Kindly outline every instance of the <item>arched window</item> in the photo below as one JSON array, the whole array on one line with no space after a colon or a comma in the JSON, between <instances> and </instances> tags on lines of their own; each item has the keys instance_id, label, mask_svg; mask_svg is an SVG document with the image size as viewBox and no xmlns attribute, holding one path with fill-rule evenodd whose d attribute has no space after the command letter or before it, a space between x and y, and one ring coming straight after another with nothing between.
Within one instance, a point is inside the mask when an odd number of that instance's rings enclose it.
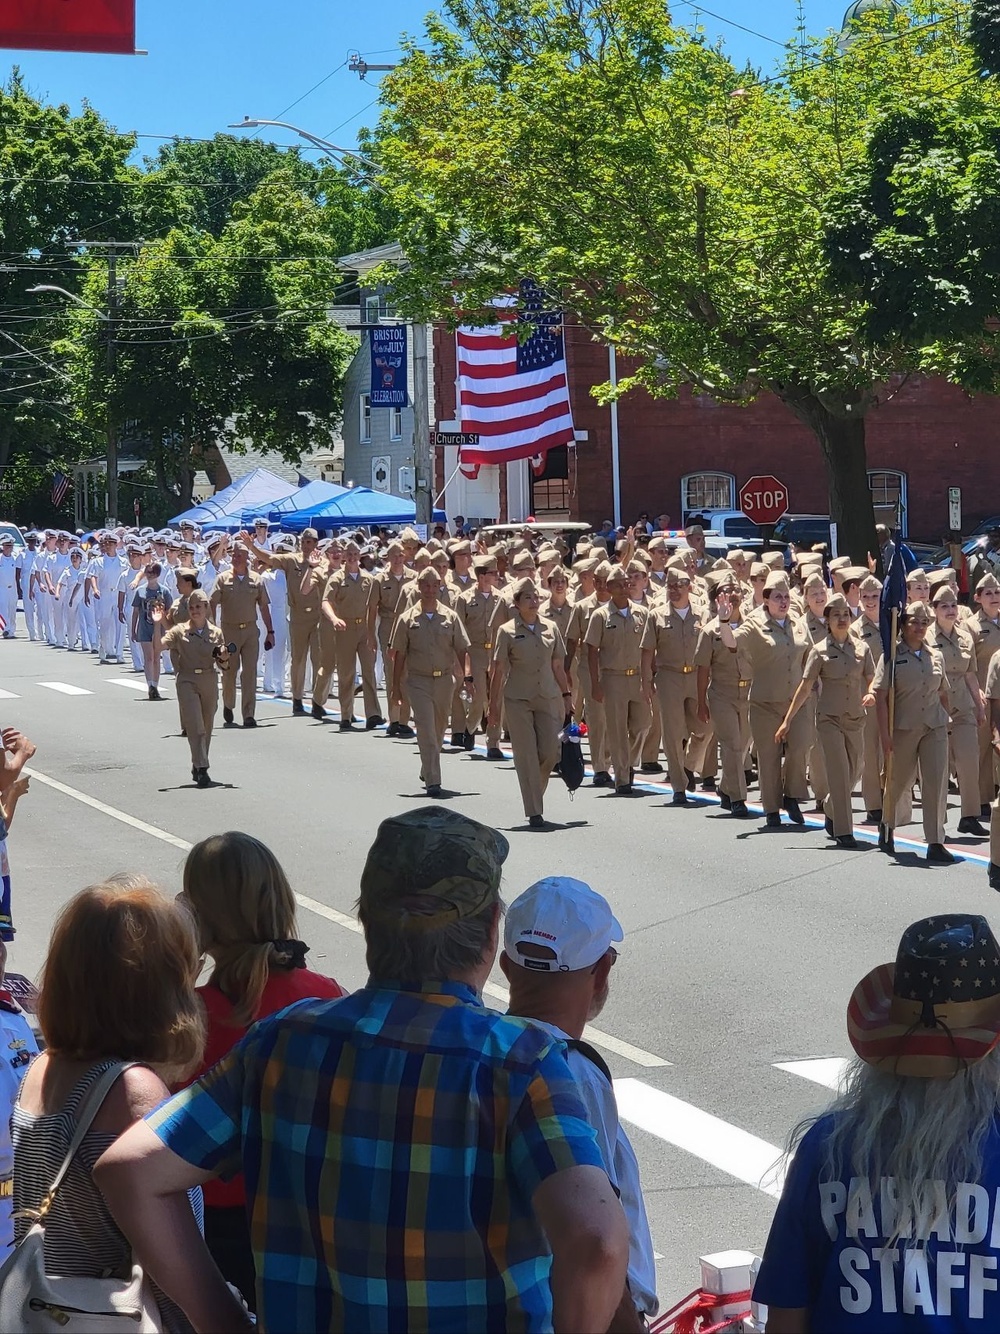
<instances>
[{"instance_id":1,"label":"arched window","mask_svg":"<svg viewBox=\"0 0 1000 1334\"><path fill-rule=\"evenodd\" d=\"M681 481L681 513L685 518L690 513L714 509L733 509L735 505L735 479L731 474L719 472L700 472L684 476Z\"/></svg>"},{"instance_id":2,"label":"arched window","mask_svg":"<svg viewBox=\"0 0 1000 1334\"><path fill-rule=\"evenodd\" d=\"M907 534L907 481L906 474L898 470L886 469L878 469L868 471L868 480L877 521L887 523L891 526L898 521L903 535Z\"/></svg>"}]
</instances>

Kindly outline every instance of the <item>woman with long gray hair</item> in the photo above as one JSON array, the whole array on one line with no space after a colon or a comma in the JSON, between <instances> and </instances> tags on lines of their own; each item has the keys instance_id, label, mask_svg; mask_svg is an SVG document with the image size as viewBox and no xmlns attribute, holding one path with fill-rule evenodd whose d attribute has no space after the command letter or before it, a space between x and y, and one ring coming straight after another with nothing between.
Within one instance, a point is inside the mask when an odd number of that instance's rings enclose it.
<instances>
[{"instance_id":1,"label":"woman with long gray hair","mask_svg":"<svg viewBox=\"0 0 1000 1334\"><path fill-rule=\"evenodd\" d=\"M839 1097L825 1115L802 1125L792 1138L798 1145L786 1179L754 1292L754 1300L769 1305L767 1334L889 1334L1000 1329L1000 947L984 917L953 913L918 921L903 934L895 963L877 967L857 985L848 1007L848 1035L857 1054Z\"/></svg>"}]
</instances>

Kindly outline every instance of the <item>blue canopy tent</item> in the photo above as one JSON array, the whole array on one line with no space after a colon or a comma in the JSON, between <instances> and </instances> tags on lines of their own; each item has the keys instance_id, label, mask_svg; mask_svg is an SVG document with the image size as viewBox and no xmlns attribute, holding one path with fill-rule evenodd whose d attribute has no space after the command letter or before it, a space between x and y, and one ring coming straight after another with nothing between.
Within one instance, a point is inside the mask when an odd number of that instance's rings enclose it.
<instances>
[{"instance_id":1,"label":"blue canopy tent","mask_svg":"<svg viewBox=\"0 0 1000 1334\"><path fill-rule=\"evenodd\" d=\"M349 489L321 479L317 479L298 487L288 495L277 501L267 501L259 505L242 510L244 522L251 523L259 517L282 523L286 516L300 510L309 509L347 494Z\"/></svg>"},{"instance_id":2,"label":"blue canopy tent","mask_svg":"<svg viewBox=\"0 0 1000 1334\"><path fill-rule=\"evenodd\" d=\"M413 524L415 520L415 501L374 491L368 488L356 487L345 491L343 495L310 508L281 516L283 526L292 531L300 531L308 527L327 529L388 524ZM444 511L434 510L433 523L443 523L447 520Z\"/></svg>"},{"instance_id":3,"label":"blue canopy tent","mask_svg":"<svg viewBox=\"0 0 1000 1334\"><path fill-rule=\"evenodd\" d=\"M176 525L183 521L189 521L203 527L210 526L222 529L238 528L241 524L243 511L268 503L274 503L297 491L290 483L265 469L258 467L237 480L202 503L170 519L171 524Z\"/></svg>"}]
</instances>

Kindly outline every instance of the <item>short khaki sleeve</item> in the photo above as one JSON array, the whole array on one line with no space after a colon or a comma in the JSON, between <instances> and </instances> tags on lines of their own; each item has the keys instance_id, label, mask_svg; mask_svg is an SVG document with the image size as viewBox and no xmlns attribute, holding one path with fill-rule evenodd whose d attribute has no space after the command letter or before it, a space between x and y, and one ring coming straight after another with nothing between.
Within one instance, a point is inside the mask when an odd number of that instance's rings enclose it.
<instances>
[{"instance_id":1,"label":"short khaki sleeve","mask_svg":"<svg viewBox=\"0 0 1000 1334\"><path fill-rule=\"evenodd\" d=\"M995 700L1000 699L1000 649L992 655L988 671L985 692L988 699Z\"/></svg>"},{"instance_id":2,"label":"short khaki sleeve","mask_svg":"<svg viewBox=\"0 0 1000 1334\"><path fill-rule=\"evenodd\" d=\"M809 651L805 663L803 673L803 680L810 682L815 682L822 673L823 659L816 647L812 647Z\"/></svg>"},{"instance_id":3,"label":"short khaki sleeve","mask_svg":"<svg viewBox=\"0 0 1000 1334\"><path fill-rule=\"evenodd\" d=\"M596 610L591 617L586 631L585 642L590 646L600 648L603 640L603 634L605 626L605 619L603 614L600 610Z\"/></svg>"},{"instance_id":4,"label":"short khaki sleeve","mask_svg":"<svg viewBox=\"0 0 1000 1334\"><path fill-rule=\"evenodd\" d=\"M397 620L392 633L390 644L390 650L394 652L401 652L405 654L408 650L409 642L409 625L406 616L400 616Z\"/></svg>"}]
</instances>

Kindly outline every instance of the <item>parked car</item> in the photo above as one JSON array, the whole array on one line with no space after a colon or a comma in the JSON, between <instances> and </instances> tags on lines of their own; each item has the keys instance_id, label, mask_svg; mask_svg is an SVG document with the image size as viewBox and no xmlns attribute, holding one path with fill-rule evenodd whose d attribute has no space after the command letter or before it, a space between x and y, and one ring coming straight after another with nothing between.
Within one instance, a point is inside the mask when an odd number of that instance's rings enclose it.
<instances>
[{"instance_id":1,"label":"parked car","mask_svg":"<svg viewBox=\"0 0 1000 1334\"><path fill-rule=\"evenodd\" d=\"M775 525L772 544L785 546L791 543L810 546L822 543L829 545L831 541L830 516L802 514L785 514Z\"/></svg>"},{"instance_id":2,"label":"parked car","mask_svg":"<svg viewBox=\"0 0 1000 1334\"><path fill-rule=\"evenodd\" d=\"M744 515L740 510L703 510L699 512L708 522L707 527L724 537L744 540L762 537L759 526Z\"/></svg>"},{"instance_id":3,"label":"parked car","mask_svg":"<svg viewBox=\"0 0 1000 1334\"><path fill-rule=\"evenodd\" d=\"M1000 529L1000 515L995 515L984 520L973 529L970 535L972 537L982 536L987 534L994 529Z\"/></svg>"}]
</instances>

